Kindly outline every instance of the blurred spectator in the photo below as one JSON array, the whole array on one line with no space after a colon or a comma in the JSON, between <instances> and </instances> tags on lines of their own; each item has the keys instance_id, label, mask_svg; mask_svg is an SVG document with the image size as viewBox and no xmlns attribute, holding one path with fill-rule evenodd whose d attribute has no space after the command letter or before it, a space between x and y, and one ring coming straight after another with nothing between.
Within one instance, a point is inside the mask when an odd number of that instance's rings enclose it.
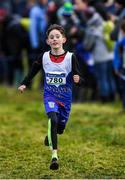
<instances>
[{"instance_id":1,"label":"blurred spectator","mask_svg":"<svg viewBox=\"0 0 125 180\"><path fill-rule=\"evenodd\" d=\"M65 0L54 0L55 3L58 9L64 4ZM51 1L52 0L50 0L50 1Z\"/></svg>"},{"instance_id":2,"label":"blurred spectator","mask_svg":"<svg viewBox=\"0 0 125 180\"><path fill-rule=\"evenodd\" d=\"M12 11L13 9L13 14L17 14L18 15L23 16L25 9L26 4L26 0L11 0L12 2L12 9L13 7Z\"/></svg>"},{"instance_id":3,"label":"blurred spectator","mask_svg":"<svg viewBox=\"0 0 125 180\"><path fill-rule=\"evenodd\" d=\"M88 4L87 1L83 0L75 0L75 12L77 16L79 19L79 24L77 32L76 32L79 37L78 39L77 37L77 41L75 49L76 51L76 55L77 55L79 60L80 66L81 71L86 83L86 84L82 91L82 89L80 89L78 95L80 97L76 97L79 99L79 102L81 98L84 101L89 100L93 101L97 100L97 85L96 80L95 78L93 69L94 65L94 61L92 55L89 48L89 50L85 49L87 48L83 45L83 40L85 35L85 31L87 22L87 18L85 14L88 8ZM91 41L91 37L89 37L89 42Z\"/></svg>"},{"instance_id":4,"label":"blurred spectator","mask_svg":"<svg viewBox=\"0 0 125 180\"><path fill-rule=\"evenodd\" d=\"M3 73L5 78L8 85L14 85L14 81L17 76L18 80L18 83L22 78L23 72L22 59L21 55L23 42L23 38L25 33L25 31L21 25L20 26L19 20L11 15L8 15L8 13L4 13L4 17L3 15L0 19L0 31L1 37L0 35L1 49L2 59L2 63L4 63L4 66L2 66Z\"/></svg>"},{"instance_id":5,"label":"blurred spectator","mask_svg":"<svg viewBox=\"0 0 125 180\"><path fill-rule=\"evenodd\" d=\"M102 102L104 102L113 101L115 97L115 84L113 74L112 59L113 61L113 51L109 51L109 50L105 41L104 36L104 21L100 15L96 12L94 12L91 8L86 11L86 15L88 16L87 28L86 31L88 34L88 38L90 34L90 36L93 40L91 45L91 49L93 56L94 60L94 64L95 76L96 77L99 91L100 98ZM90 43L89 41L89 37L88 40L89 44ZM84 45L86 46L85 43Z\"/></svg>"},{"instance_id":6,"label":"blurred spectator","mask_svg":"<svg viewBox=\"0 0 125 180\"><path fill-rule=\"evenodd\" d=\"M24 6L24 8L21 14L22 17L29 17L29 15L31 8L35 5L36 1L37 0L26 0Z\"/></svg>"},{"instance_id":7,"label":"blurred spectator","mask_svg":"<svg viewBox=\"0 0 125 180\"><path fill-rule=\"evenodd\" d=\"M48 4L47 16L49 17L48 20L49 21L48 24L56 24L58 23L57 13L58 7L56 3L57 2L52 1L51 0ZM48 26L49 26L50 25L48 25Z\"/></svg>"},{"instance_id":8,"label":"blurred spectator","mask_svg":"<svg viewBox=\"0 0 125 180\"><path fill-rule=\"evenodd\" d=\"M122 22L120 27L120 31L122 35L122 39L121 40L117 42L115 49L114 64L114 66L115 72L118 77L119 85L120 85L121 95L121 99L123 107L124 112L125 110L125 20L123 21Z\"/></svg>"},{"instance_id":9,"label":"blurred spectator","mask_svg":"<svg viewBox=\"0 0 125 180\"><path fill-rule=\"evenodd\" d=\"M106 8L104 4L104 3L108 1L106 0L100 0L102 1L96 0L90 0L89 2L89 6L93 6L95 8L96 12L97 12L102 16L100 17L104 17L105 16L105 12Z\"/></svg>"},{"instance_id":10,"label":"blurred spectator","mask_svg":"<svg viewBox=\"0 0 125 180\"><path fill-rule=\"evenodd\" d=\"M12 13L12 0L0 0L0 8L2 9L6 9L9 15L10 14Z\"/></svg>"},{"instance_id":11,"label":"blurred spectator","mask_svg":"<svg viewBox=\"0 0 125 180\"><path fill-rule=\"evenodd\" d=\"M79 35L80 33L80 28L79 30L78 26L80 22L76 15L75 14L73 7L73 4L70 2L65 2L60 8L57 13L58 15L58 20L60 24L64 27L66 33L67 39L67 44L66 42L65 48L69 50L74 51L76 43L78 42Z\"/></svg>"},{"instance_id":12,"label":"blurred spectator","mask_svg":"<svg viewBox=\"0 0 125 180\"><path fill-rule=\"evenodd\" d=\"M85 26L87 20L85 15L84 10L85 12L88 7L88 1L86 0L74 0L75 5L74 6L75 12L77 15L80 21L81 26Z\"/></svg>"},{"instance_id":13,"label":"blurred spectator","mask_svg":"<svg viewBox=\"0 0 125 180\"><path fill-rule=\"evenodd\" d=\"M115 20L115 27L112 33L111 34L111 39L115 41L116 41L121 38L121 34L119 32L121 31L119 31L122 20L125 18L125 1L123 0L115 0L115 4L117 11L116 12L116 16L114 16L112 15L111 17L114 22Z\"/></svg>"},{"instance_id":14,"label":"blurred spectator","mask_svg":"<svg viewBox=\"0 0 125 180\"><path fill-rule=\"evenodd\" d=\"M33 62L34 58L31 45L30 36L29 32L30 30L31 19L29 18L31 9L32 9L35 4L35 1L37 0L27 0L23 16L24 17L20 18L20 23L25 30L24 39L25 44L24 42L23 45L23 49L25 49L26 54L28 62L28 68L29 70Z\"/></svg>"},{"instance_id":15,"label":"blurred spectator","mask_svg":"<svg viewBox=\"0 0 125 180\"><path fill-rule=\"evenodd\" d=\"M31 20L29 32L30 32L30 39L31 45L33 52L37 54L37 53L41 51L41 52L45 50L46 47L45 38L46 29L48 24L47 15L47 6L48 0L37 0L36 6L35 4L31 9L30 14L30 22Z\"/></svg>"},{"instance_id":16,"label":"blurred spectator","mask_svg":"<svg viewBox=\"0 0 125 180\"><path fill-rule=\"evenodd\" d=\"M107 0L104 4L107 12L110 14L115 14L116 13L116 9L115 5L114 0Z\"/></svg>"},{"instance_id":17,"label":"blurred spectator","mask_svg":"<svg viewBox=\"0 0 125 180\"><path fill-rule=\"evenodd\" d=\"M65 25L66 23L65 17L71 17L73 13L73 4L70 2L66 2L63 4L62 5L58 10L57 13L58 19L61 25Z\"/></svg>"},{"instance_id":18,"label":"blurred spectator","mask_svg":"<svg viewBox=\"0 0 125 180\"><path fill-rule=\"evenodd\" d=\"M48 47L46 43L46 32L48 25L49 20L48 19L47 14L47 10L48 0L37 0L33 7L31 9L29 14L30 22L29 30L30 44L31 48L30 55L30 66L36 58L38 54L43 52L47 50Z\"/></svg>"},{"instance_id":19,"label":"blurred spectator","mask_svg":"<svg viewBox=\"0 0 125 180\"><path fill-rule=\"evenodd\" d=\"M85 86L81 88L79 88L79 93L77 95L77 101L81 102L88 101L88 100L91 101L96 101L98 96L97 85L94 73L94 60L91 53L89 51L85 50L85 49L82 43L80 42L79 42L76 47L76 54L79 60L80 67L83 78L84 76L85 82Z\"/></svg>"},{"instance_id":20,"label":"blurred spectator","mask_svg":"<svg viewBox=\"0 0 125 180\"><path fill-rule=\"evenodd\" d=\"M78 42L79 44L80 39L84 38L83 37L83 31L81 27L80 26L80 20L76 12L72 3L68 1L66 2L64 2L64 3L59 9L57 13L58 17L58 20L60 24L64 27L66 33L67 39L67 43L65 45L65 49L67 50L74 51L76 54L77 56L77 47L76 49ZM83 100L83 91L81 89L83 88L80 88L74 85L73 90L74 91L73 96L73 102L82 102ZM80 70L83 71L83 69ZM79 62L80 64L80 59Z\"/></svg>"}]
</instances>

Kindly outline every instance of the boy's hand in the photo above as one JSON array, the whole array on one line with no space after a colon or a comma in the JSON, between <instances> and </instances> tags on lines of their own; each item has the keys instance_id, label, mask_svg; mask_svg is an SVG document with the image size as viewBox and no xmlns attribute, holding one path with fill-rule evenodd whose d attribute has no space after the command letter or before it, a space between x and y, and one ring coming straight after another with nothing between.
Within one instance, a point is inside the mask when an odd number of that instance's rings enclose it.
<instances>
[{"instance_id":1,"label":"boy's hand","mask_svg":"<svg viewBox=\"0 0 125 180\"><path fill-rule=\"evenodd\" d=\"M26 87L26 85L22 85L18 87L18 90L22 93L25 91Z\"/></svg>"},{"instance_id":2,"label":"boy's hand","mask_svg":"<svg viewBox=\"0 0 125 180\"><path fill-rule=\"evenodd\" d=\"M79 75L75 75L74 74L73 79L75 83L79 83L80 79L80 76Z\"/></svg>"}]
</instances>

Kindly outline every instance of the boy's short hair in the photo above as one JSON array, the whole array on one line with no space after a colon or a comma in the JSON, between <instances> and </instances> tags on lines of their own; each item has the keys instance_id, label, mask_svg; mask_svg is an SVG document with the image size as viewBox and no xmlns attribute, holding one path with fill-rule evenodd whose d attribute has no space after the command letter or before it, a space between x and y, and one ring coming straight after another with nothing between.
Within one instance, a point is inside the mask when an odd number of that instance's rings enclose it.
<instances>
[{"instance_id":1,"label":"boy's short hair","mask_svg":"<svg viewBox=\"0 0 125 180\"><path fill-rule=\"evenodd\" d=\"M49 33L53 30L58 30L65 38L66 34L65 36L65 31L63 27L57 24L54 24L50 25L50 26L47 31L46 33L47 39L49 35Z\"/></svg>"},{"instance_id":2,"label":"boy's short hair","mask_svg":"<svg viewBox=\"0 0 125 180\"><path fill-rule=\"evenodd\" d=\"M125 20L123 20L121 24L121 29L125 34Z\"/></svg>"}]
</instances>

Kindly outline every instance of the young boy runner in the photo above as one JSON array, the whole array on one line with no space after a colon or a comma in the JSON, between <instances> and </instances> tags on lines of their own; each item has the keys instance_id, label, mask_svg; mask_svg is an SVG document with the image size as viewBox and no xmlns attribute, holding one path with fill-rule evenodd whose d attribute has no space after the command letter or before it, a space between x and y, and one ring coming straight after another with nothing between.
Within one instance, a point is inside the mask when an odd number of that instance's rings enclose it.
<instances>
[{"instance_id":1,"label":"young boy runner","mask_svg":"<svg viewBox=\"0 0 125 180\"><path fill-rule=\"evenodd\" d=\"M51 50L40 55L36 61L34 62L30 71L21 84L21 86L17 89L23 93L27 86L40 69L42 69L44 74L44 102L45 110L48 116L48 135L46 136L44 141L45 145L49 145L52 151L52 158L50 166L50 169L55 170L59 168L57 152L57 134L62 134L65 128L69 115L71 107L72 95L72 86L73 80L76 84L80 84L84 81L80 78L78 67L78 62L74 54L64 50L63 45L66 41L65 33L63 27L55 24L50 26L46 34L47 34L47 38L46 43L50 46Z\"/></svg>"}]
</instances>

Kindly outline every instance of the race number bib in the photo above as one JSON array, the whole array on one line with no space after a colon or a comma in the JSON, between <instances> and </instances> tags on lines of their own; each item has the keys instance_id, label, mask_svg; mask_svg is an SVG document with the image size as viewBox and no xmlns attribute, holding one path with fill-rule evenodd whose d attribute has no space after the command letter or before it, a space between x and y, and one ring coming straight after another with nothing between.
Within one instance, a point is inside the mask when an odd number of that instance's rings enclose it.
<instances>
[{"instance_id":1,"label":"race number bib","mask_svg":"<svg viewBox=\"0 0 125 180\"><path fill-rule=\"evenodd\" d=\"M48 85L55 85L57 87L61 85L67 84L66 83L66 74L64 73L58 73L54 72L56 73L46 73L46 81Z\"/></svg>"}]
</instances>

